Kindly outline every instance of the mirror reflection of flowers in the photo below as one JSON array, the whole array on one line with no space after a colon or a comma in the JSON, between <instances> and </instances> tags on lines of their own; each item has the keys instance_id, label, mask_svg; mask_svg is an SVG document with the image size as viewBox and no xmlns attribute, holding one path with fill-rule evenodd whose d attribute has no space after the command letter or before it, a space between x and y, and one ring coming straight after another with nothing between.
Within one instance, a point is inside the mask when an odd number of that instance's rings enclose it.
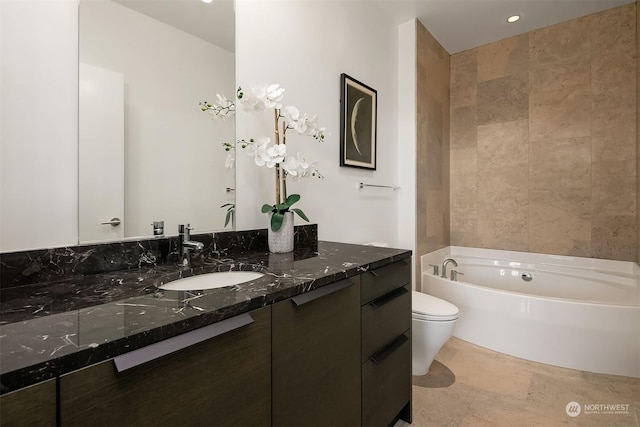
<instances>
[{"instance_id":1,"label":"mirror reflection of flowers","mask_svg":"<svg viewBox=\"0 0 640 427\"><path fill-rule=\"evenodd\" d=\"M298 180L310 177L324 178L317 168L317 161L310 162L304 153L288 151L287 138L287 131L294 131L298 134L309 136L319 141L325 140L325 128L319 126L316 116L309 116L293 106L281 106L285 89L276 84L254 87L247 91L239 87L236 94L238 101L247 112L258 112L274 109L274 140L267 136L239 140L237 143L248 155L253 157L256 165L275 169L275 203L262 205L262 213L272 213L270 225L272 231L277 231L281 228L284 218L284 212L293 211L304 220L309 221L303 211L291 206L301 199L299 194L287 195L287 177ZM217 119L225 119L235 114L235 103L223 96L217 95L217 103L200 102L201 109L210 113ZM225 163L227 167L233 167L234 144L226 142L222 144L228 155Z\"/></svg>"},{"instance_id":2,"label":"mirror reflection of flowers","mask_svg":"<svg viewBox=\"0 0 640 427\"><path fill-rule=\"evenodd\" d=\"M216 94L217 102L215 105L207 102L208 101L198 102L201 107L202 111L206 111L213 115L217 119L226 119L235 115L235 103L223 96Z\"/></svg>"}]
</instances>

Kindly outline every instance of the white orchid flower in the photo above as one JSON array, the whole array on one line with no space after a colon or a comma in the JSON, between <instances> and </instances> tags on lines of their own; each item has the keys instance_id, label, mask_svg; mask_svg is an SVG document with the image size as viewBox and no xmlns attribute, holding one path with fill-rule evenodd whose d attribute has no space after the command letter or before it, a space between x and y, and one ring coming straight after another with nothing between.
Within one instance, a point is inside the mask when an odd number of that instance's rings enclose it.
<instances>
[{"instance_id":1,"label":"white orchid flower","mask_svg":"<svg viewBox=\"0 0 640 427\"><path fill-rule=\"evenodd\" d=\"M299 110L294 106L286 106L284 109L284 116L287 123L288 124L294 123L295 122L299 119L300 115Z\"/></svg>"},{"instance_id":2,"label":"white orchid flower","mask_svg":"<svg viewBox=\"0 0 640 427\"><path fill-rule=\"evenodd\" d=\"M324 177L317 168L318 161L310 162L312 163L307 162L306 158L303 153L298 153L298 161L299 165L298 172L298 176L294 179L299 180L304 178L315 177L323 179Z\"/></svg>"},{"instance_id":3,"label":"white orchid flower","mask_svg":"<svg viewBox=\"0 0 640 427\"><path fill-rule=\"evenodd\" d=\"M255 140L254 144L257 149L262 149L266 150L271 141L270 137L266 137L262 136L264 137L260 137Z\"/></svg>"},{"instance_id":4,"label":"white orchid flower","mask_svg":"<svg viewBox=\"0 0 640 427\"><path fill-rule=\"evenodd\" d=\"M325 136L325 132L326 128L324 127L319 127L317 120L317 116L314 115L313 117L307 120L308 127L306 131L307 135L311 136L320 141L324 140Z\"/></svg>"},{"instance_id":5,"label":"white orchid flower","mask_svg":"<svg viewBox=\"0 0 640 427\"><path fill-rule=\"evenodd\" d=\"M245 111L260 111L264 109L269 109L273 108L280 109L282 106L280 102L282 100L285 89L280 87L277 83L272 85L254 86L248 91L239 88L237 92L237 96Z\"/></svg>"},{"instance_id":6,"label":"white orchid flower","mask_svg":"<svg viewBox=\"0 0 640 427\"><path fill-rule=\"evenodd\" d=\"M283 159L286 154L286 145L282 144L278 144L280 145L273 145L267 149L268 154L272 157L275 158L279 158Z\"/></svg>"},{"instance_id":7,"label":"white orchid flower","mask_svg":"<svg viewBox=\"0 0 640 427\"><path fill-rule=\"evenodd\" d=\"M261 137L246 144L247 154L254 157L255 165L262 166L266 166L271 169L284 160L286 153L286 146L283 144L278 145L272 144L269 137Z\"/></svg>"},{"instance_id":8,"label":"white orchid flower","mask_svg":"<svg viewBox=\"0 0 640 427\"><path fill-rule=\"evenodd\" d=\"M261 94L264 93L264 97L263 100L265 108L274 108L278 109L282 108L282 104L280 102L283 98L283 94L285 89L280 87L278 84L273 84L261 89Z\"/></svg>"},{"instance_id":9,"label":"white orchid flower","mask_svg":"<svg viewBox=\"0 0 640 427\"><path fill-rule=\"evenodd\" d=\"M282 166L289 175L294 176L294 177L298 175L298 162L296 158L292 156L289 156L286 160L284 164L282 164Z\"/></svg>"},{"instance_id":10,"label":"white orchid flower","mask_svg":"<svg viewBox=\"0 0 640 427\"><path fill-rule=\"evenodd\" d=\"M308 162L304 153L297 152L297 162L299 165L303 170L307 170L309 167L310 166Z\"/></svg>"},{"instance_id":11,"label":"white orchid flower","mask_svg":"<svg viewBox=\"0 0 640 427\"><path fill-rule=\"evenodd\" d=\"M257 153L254 158L254 160L257 166L263 166L267 164L270 160L270 159L266 153Z\"/></svg>"},{"instance_id":12,"label":"white orchid flower","mask_svg":"<svg viewBox=\"0 0 640 427\"><path fill-rule=\"evenodd\" d=\"M304 169L304 171L296 178L298 179L307 178L313 176L318 178L323 179L324 177L316 167L318 163L319 162L315 161L311 163Z\"/></svg>"},{"instance_id":13,"label":"white orchid flower","mask_svg":"<svg viewBox=\"0 0 640 427\"><path fill-rule=\"evenodd\" d=\"M267 168L274 168L278 162L275 160L277 159L271 158L270 157L265 160L265 164Z\"/></svg>"},{"instance_id":14,"label":"white orchid flower","mask_svg":"<svg viewBox=\"0 0 640 427\"><path fill-rule=\"evenodd\" d=\"M273 145L266 150L265 163L268 168L273 168L277 164L281 163L283 161L286 154L286 145Z\"/></svg>"},{"instance_id":15,"label":"white orchid flower","mask_svg":"<svg viewBox=\"0 0 640 427\"><path fill-rule=\"evenodd\" d=\"M286 161L282 166L287 172L288 174L292 176L294 180L299 180L310 176L314 176L323 177L319 172L315 166L316 162L310 164L307 160L305 154L298 152L296 156L289 156Z\"/></svg>"},{"instance_id":16,"label":"white orchid flower","mask_svg":"<svg viewBox=\"0 0 640 427\"><path fill-rule=\"evenodd\" d=\"M273 163L271 157L268 153L266 149L256 149L256 154L255 152L254 159L255 163L259 166L263 166L267 165L268 167L272 167L274 166L268 166Z\"/></svg>"},{"instance_id":17,"label":"white orchid flower","mask_svg":"<svg viewBox=\"0 0 640 427\"><path fill-rule=\"evenodd\" d=\"M247 154L254 157L255 163L259 166L263 166L270 161L270 157L267 151L268 146L270 142L270 137L260 137L247 144Z\"/></svg>"},{"instance_id":18,"label":"white orchid flower","mask_svg":"<svg viewBox=\"0 0 640 427\"><path fill-rule=\"evenodd\" d=\"M295 156L291 155L287 157L287 147L284 143L284 132L289 129L294 129L298 134L311 136L320 141L325 140L325 128L319 126L316 116L310 117L294 106L287 106L283 108L281 103L285 89L276 84L254 86L247 90L238 86L236 103L219 94L216 95L217 104L213 105L206 102L200 104L202 110L212 113L217 118L226 118L234 115L238 102L247 112L274 109L276 114L275 126L276 138L281 124L283 128L283 144L274 144L270 137L263 137L247 140L241 139L234 144L228 143L221 144L228 153L225 163L226 169L233 169L235 162L235 151L230 150L238 146L245 150L246 154L254 158L256 165L271 168L278 167L282 169L281 173L277 174L276 189L276 199L280 199L281 186L285 186L288 175L295 180L311 177L324 178L316 167L317 162L309 162L303 153L298 152ZM286 197L286 187L284 187L284 197Z\"/></svg>"},{"instance_id":19,"label":"white orchid flower","mask_svg":"<svg viewBox=\"0 0 640 427\"><path fill-rule=\"evenodd\" d=\"M307 122L308 122L307 114L305 112L304 115L297 121L295 123L294 129L300 134L304 134L307 130L308 126Z\"/></svg>"},{"instance_id":20,"label":"white orchid flower","mask_svg":"<svg viewBox=\"0 0 640 427\"><path fill-rule=\"evenodd\" d=\"M253 88L249 91L246 91L239 87L237 93L238 100L242 104L244 111L259 111L263 109L264 103L256 94L257 89Z\"/></svg>"},{"instance_id":21,"label":"white orchid flower","mask_svg":"<svg viewBox=\"0 0 640 427\"><path fill-rule=\"evenodd\" d=\"M284 108L285 113L284 116L286 120L287 126L288 128L296 130L300 134L305 134L307 130L307 120L308 122L307 114L305 113L301 115L299 111L296 107L292 106L288 106Z\"/></svg>"},{"instance_id":22,"label":"white orchid flower","mask_svg":"<svg viewBox=\"0 0 640 427\"><path fill-rule=\"evenodd\" d=\"M250 112L257 111L261 111L263 108L263 103L256 97L248 96L244 98L244 102L242 102L242 104L244 111Z\"/></svg>"}]
</instances>

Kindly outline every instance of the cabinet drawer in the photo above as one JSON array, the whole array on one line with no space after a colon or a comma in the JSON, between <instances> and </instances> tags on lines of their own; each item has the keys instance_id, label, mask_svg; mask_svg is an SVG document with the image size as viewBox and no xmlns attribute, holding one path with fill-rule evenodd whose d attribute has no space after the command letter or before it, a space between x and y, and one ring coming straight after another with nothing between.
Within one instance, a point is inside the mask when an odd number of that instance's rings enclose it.
<instances>
[{"instance_id":1,"label":"cabinet drawer","mask_svg":"<svg viewBox=\"0 0 640 427\"><path fill-rule=\"evenodd\" d=\"M373 300L361 308L362 336L362 362L368 360L373 354L395 338L403 333L411 327L411 294L410 285L398 288Z\"/></svg>"},{"instance_id":2,"label":"cabinet drawer","mask_svg":"<svg viewBox=\"0 0 640 427\"><path fill-rule=\"evenodd\" d=\"M0 405L1 411L0 422L0 426L52 426L56 425L56 379L52 379L12 392L0 396Z\"/></svg>"},{"instance_id":3,"label":"cabinet drawer","mask_svg":"<svg viewBox=\"0 0 640 427\"><path fill-rule=\"evenodd\" d=\"M369 270L361 275L362 280L361 285L361 304L366 304L375 299L387 293L396 288L404 286L411 283L411 266L410 259L406 259L374 269Z\"/></svg>"},{"instance_id":4,"label":"cabinet drawer","mask_svg":"<svg viewBox=\"0 0 640 427\"><path fill-rule=\"evenodd\" d=\"M249 312L255 322L144 364L119 372L111 360L60 376L60 413L62 426L189 426L221 425L230 426L266 426L270 424L271 414L270 388L271 382L271 338L270 334L271 306Z\"/></svg>"},{"instance_id":5,"label":"cabinet drawer","mask_svg":"<svg viewBox=\"0 0 640 427\"><path fill-rule=\"evenodd\" d=\"M372 358L362 365L362 426L388 426L411 399L411 343L409 330L405 335L401 335L393 347L379 353L378 358Z\"/></svg>"}]
</instances>

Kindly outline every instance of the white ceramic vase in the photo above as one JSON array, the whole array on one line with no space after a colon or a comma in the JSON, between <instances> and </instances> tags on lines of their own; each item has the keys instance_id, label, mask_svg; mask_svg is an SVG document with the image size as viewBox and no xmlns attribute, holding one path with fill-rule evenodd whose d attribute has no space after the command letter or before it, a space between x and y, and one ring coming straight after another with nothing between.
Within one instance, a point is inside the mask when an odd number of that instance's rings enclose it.
<instances>
[{"instance_id":1,"label":"white ceramic vase","mask_svg":"<svg viewBox=\"0 0 640 427\"><path fill-rule=\"evenodd\" d=\"M269 251L272 253L285 253L292 252L294 248L294 223L293 212L284 212L284 219L281 228L275 232L271 230L270 223L268 227L268 241Z\"/></svg>"}]
</instances>

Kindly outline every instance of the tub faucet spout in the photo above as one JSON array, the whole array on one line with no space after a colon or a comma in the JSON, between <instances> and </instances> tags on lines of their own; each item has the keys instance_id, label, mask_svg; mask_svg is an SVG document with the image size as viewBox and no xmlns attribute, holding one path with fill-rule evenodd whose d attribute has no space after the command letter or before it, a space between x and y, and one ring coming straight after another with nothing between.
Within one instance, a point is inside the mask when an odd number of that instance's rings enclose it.
<instances>
[{"instance_id":1,"label":"tub faucet spout","mask_svg":"<svg viewBox=\"0 0 640 427\"><path fill-rule=\"evenodd\" d=\"M454 259L450 258L447 258L443 261L442 266L442 272L440 277L443 278L447 278L446 269L448 264L451 263L456 267L458 267L458 265L456 261Z\"/></svg>"}]
</instances>

